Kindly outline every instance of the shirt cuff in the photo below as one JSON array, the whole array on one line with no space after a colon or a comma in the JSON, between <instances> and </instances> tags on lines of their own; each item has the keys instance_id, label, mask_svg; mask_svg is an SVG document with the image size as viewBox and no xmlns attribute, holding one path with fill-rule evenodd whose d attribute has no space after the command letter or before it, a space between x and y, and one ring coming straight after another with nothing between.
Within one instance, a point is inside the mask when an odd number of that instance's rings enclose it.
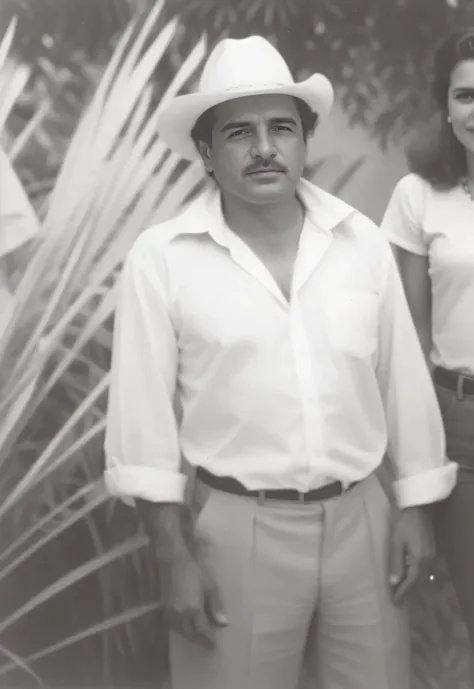
<instances>
[{"instance_id":1,"label":"shirt cuff","mask_svg":"<svg viewBox=\"0 0 474 689\"><path fill-rule=\"evenodd\" d=\"M448 462L444 465L424 472L416 475L403 478L394 482L394 490L398 505L402 509L409 507L434 503L442 500L449 496L456 483L458 465L453 462Z\"/></svg>"},{"instance_id":2,"label":"shirt cuff","mask_svg":"<svg viewBox=\"0 0 474 689\"><path fill-rule=\"evenodd\" d=\"M183 502L187 477L183 474L160 470L152 467L136 465L117 466L107 469L104 474L105 485L110 493L130 505L134 505L135 499L141 499L157 503L176 503Z\"/></svg>"}]
</instances>

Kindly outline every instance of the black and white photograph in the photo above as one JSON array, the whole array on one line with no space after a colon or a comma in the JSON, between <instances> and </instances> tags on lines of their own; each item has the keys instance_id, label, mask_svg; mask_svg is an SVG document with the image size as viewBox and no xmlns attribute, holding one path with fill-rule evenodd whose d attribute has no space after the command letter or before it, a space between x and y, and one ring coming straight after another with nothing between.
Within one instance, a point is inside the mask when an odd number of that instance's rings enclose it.
<instances>
[{"instance_id":1,"label":"black and white photograph","mask_svg":"<svg viewBox=\"0 0 474 689\"><path fill-rule=\"evenodd\" d=\"M474 0L0 0L0 689L474 689Z\"/></svg>"}]
</instances>

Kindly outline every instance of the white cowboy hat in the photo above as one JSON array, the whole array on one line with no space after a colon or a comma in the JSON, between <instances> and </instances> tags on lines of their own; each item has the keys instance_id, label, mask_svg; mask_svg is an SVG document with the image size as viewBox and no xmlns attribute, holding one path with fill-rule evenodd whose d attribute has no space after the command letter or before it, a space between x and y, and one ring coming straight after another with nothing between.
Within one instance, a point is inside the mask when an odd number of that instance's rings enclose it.
<instances>
[{"instance_id":1,"label":"white cowboy hat","mask_svg":"<svg viewBox=\"0 0 474 689\"><path fill-rule=\"evenodd\" d=\"M334 95L332 86L328 79L321 74L315 74L303 82L295 83L287 64L279 52L265 38L258 36L253 36L243 39L223 39L212 51L204 67L197 92L176 97L162 109L158 119L158 133L169 147L186 159L193 160L199 156L191 136L191 131L199 117L206 111L222 102L246 96L270 94L281 94L296 97L306 102L313 112L317 113L320 120L328 114L332 106Z\"/></svg>"}]
</instances>

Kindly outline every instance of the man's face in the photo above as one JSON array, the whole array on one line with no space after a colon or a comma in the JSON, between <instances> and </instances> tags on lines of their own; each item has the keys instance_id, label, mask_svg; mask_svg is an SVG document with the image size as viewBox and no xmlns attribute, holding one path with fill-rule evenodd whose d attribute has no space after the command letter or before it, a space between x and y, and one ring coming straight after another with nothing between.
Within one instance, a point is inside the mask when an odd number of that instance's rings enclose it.
<instances>
[{"instance_id":1,"label":"man's face","mask_svg":"<svg viewBox=\"0 0 474 689\"><path fill-rule=\"evenodd\" d=\"M263 95L236 99L216 106L213 112L212 146L201 144L201 152L207 171L212 172L221 191L251 204L271 204L293 195L304 168L306 157L306 149L301 122L295 100L291 97L283 95Z\"/></svg>"}]
</instances>

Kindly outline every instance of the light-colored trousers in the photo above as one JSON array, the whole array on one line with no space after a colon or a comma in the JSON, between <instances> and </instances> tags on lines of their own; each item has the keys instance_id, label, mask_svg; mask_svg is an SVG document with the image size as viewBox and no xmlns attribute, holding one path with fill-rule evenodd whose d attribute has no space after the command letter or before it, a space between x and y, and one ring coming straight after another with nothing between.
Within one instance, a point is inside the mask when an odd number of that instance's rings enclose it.
<instances>
[{"instance_id":1,"label":"light-colored trousers","mask_svg":"<svg viewBox=\"0 0 474 689\"><path fill-rule=\"evenodd\" d=\"M406 614L391 603L388 581L388 544L392 508L376 477L373 475L341 496L321 503L302 503L267 501L263 504L252 498L235 496L196 484L196 492L206 492L206 501L196 521L197 534L205 548L212 573L219 587L229 626L217 631L215 648L209 649L190 643L175 633L171 635L170 651L172 689L313 689L409 689L409 632Z\"/></svg>"}]
</instances>

